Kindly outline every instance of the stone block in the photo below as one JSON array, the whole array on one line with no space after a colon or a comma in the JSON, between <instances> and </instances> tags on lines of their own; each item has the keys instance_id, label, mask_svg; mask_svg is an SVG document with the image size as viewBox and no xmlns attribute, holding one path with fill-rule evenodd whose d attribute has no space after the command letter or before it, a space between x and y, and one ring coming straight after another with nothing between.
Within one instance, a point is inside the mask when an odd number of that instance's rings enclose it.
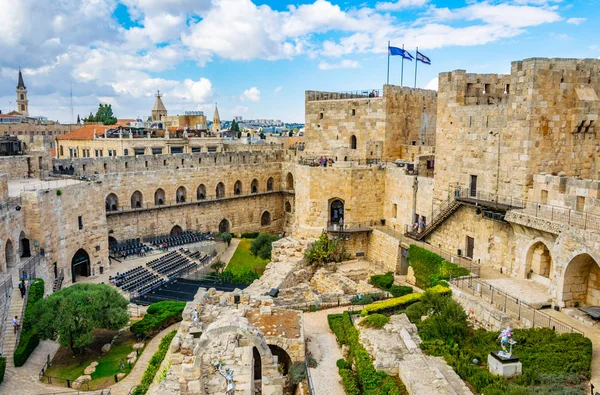
<instances>
[{"instance_id":1,"label":"stone block","mask_svg":"<svg viewBox=\"0 0 600 395\"><path fill-rule=\"evenodd\" d=\"M498 375L505 377L513 377L522 374L522 364L517 357L505 358L500 357L497 353L493 352L488 355L488 367L489 371L493 374Z\"/></svg>"}]
</instances>

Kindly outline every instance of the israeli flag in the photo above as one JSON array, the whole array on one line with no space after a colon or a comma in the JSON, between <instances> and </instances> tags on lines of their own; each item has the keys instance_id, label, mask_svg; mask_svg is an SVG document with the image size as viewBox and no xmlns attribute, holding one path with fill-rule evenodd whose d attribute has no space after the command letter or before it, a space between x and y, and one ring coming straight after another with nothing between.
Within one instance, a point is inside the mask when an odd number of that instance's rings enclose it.
<instances>
[{"instance_id":1,"label":"israeli flag","mask_svg":"<svg viewBox=\"0 0 600 395\"><path fill-rule=\"evenodd\" d=\"M388 49L389 55L394 56L401 56L405 59L412 61L414 58L409 52L401 48L389 46Z\"/></svg>"},{"instance_id":2,"label":"israeli flag","mask_svg":"<svg viewBox=\"0 0 600 395\"><path fill-rule=\"evenodd\" d=\"M428 57L417 51L416 53L416 57L417 61L421 61L421 62L426 64L431 65L431 61Z\"/></svg>"}]
</instances>

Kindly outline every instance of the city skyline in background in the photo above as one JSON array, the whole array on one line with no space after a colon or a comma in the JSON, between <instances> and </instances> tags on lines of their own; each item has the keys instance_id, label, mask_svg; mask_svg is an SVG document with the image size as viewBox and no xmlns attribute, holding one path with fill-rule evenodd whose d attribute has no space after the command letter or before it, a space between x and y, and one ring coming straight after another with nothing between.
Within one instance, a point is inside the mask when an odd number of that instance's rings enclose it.
<instances>
[{"instance_id":1,"label":"city skyline in background","mask_svg":"<svg viewBox=\"0 0 600 395\"><path fill-rule=\"evenodd\" d=\"M0 15L3 60L0 64L0 111L7 112L15 109L15 89L20 66L28 89L30 114L68 123L96 111L99 103L110 103L117 118L142 118L150 115L156 92L160 90L169 115L182 114L186 111L204 111L210 119L217 101L223 122L239 116L245 119L279 119L285 122L304 122L304 90L369 91L382 88L387 75L387 44L406 48L414 56L416 47L433 61L431 65L419 64L417 87L436 89L438 72L460 69L478 73L509 73L511 61L533 57L558 57L599 58L600 48L594 41L598 32L591 20L600 13L592 0L443 1L428 0L358 1L317 1L183 0L110 0L56 1L22 0L17 5L0 0L6 11ZM390 84L400 85L400 56L390 58ZM405 61L404 86L414 85L414 62Z\"/></svg>"}]
</instances>

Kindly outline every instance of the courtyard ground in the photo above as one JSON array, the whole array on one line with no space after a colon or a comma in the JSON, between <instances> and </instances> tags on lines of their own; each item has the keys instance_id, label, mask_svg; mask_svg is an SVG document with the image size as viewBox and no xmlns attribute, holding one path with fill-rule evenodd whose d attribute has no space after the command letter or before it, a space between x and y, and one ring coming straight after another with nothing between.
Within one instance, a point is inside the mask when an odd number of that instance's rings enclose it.
<instances>
[{"instance_id":1,"label":"courtyard ground","mask_svg":"<svg viewBox=\"0 0 600 395\"><path fill-rule=\"evenodd\" d=\"M227 264L226 270L230 271L236 276L248 271L255 271L261 274L263 273L265 268L269 261L253 255L250 249L252 241L251 239L239 239L237 247L230 260ZM232 244L233 246L233 239Z\"/></svg>"}]
</instances>

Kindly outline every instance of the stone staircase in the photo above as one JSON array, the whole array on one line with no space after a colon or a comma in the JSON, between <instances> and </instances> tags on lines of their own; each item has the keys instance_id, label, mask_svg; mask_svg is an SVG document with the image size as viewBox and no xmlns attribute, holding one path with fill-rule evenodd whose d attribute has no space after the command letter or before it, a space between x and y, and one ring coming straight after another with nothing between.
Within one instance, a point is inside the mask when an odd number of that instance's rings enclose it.
<instances>
[{"instance_id":1,"label":"stone staircase","mask_svg":"<svg viewBox=\"0 0 600 395\"><path fill-rule=\"evenodd\" d=\"M7 317L6 318L2 355L7 358L7 367L14 367L14 363L13 356L16 346L17 335L14 332L12 322L12 318L17 316L20 322L22 318L21 316L23 309L24 301L20 294L20 291L18 287L19 281L16 272L13 276L13 288L10 300L10 305Z\"/></svg>"}]
</instances>

